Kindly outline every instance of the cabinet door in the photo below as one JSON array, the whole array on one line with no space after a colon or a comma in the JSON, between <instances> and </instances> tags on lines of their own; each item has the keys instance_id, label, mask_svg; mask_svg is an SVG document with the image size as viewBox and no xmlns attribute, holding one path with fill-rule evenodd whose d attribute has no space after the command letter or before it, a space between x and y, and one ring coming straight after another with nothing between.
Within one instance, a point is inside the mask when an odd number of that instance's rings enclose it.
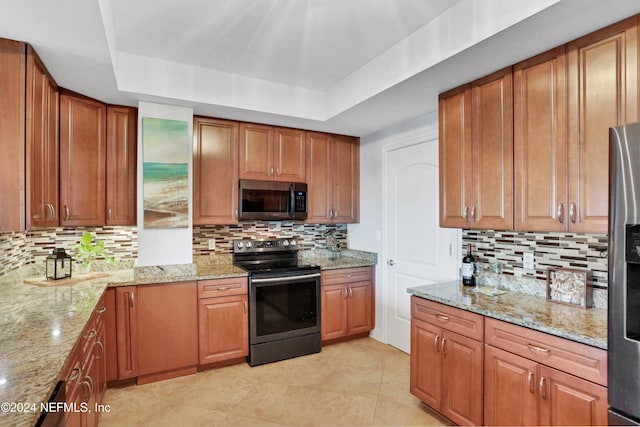
<instances>
[{"instance_id":1,"label":"cabinet door","mask_svg":"<svg viewBox=\"0 0 640 427\"><path fill-rule=\"evenodd\" d=\"M332 144L332 152L330 173L332 174L332 199L330 215L331 221L335 223L353 223L358 221L359 187L359 148L357 139L343 136L335 136L331 138Z\"/></svg>"},{"instance_id":2,"label":"cabinet door","mask_svg":"<svg viewBox=\"0 0 640 427\"><path fill-rule=\"evenodd\" d=\"M332 203L331 172L331 152L330 135L322 133L307 132L306 137L306 173L308 184L308 217L306 222L310 223L319 224L330 223L329 212Z\"/></svg>"},{"instance_id":3,"label":"cabinet door","mask_svg":"<svg viewBox=\"0 0 640 427\"><path fill-rule=\"evenodd\" d=\"M198 360L197 286L195 282L179 282L164 284L138 286L137 290L138 312L138 342L139 376L147 375L189 368L193 368L194 373ZM140 376L137 383L142 382Z\"/></svg>"},{"instance_id":4,"label":"cabinet door","mask_svg":"<svg viewBox=\"0 0 640 427\"><path fill-rule=\"evenodd\" d=\"M273 149L273 128L269 126L264 126L255 124L241 123L239 128L240 132L239 157L239 179L269 180L273 180L275 173Z\"/></svg>"},{"instance_id":5,"label":"cabinet door","mask_svg":"<svg viewBox=\"0 0 640 427\"><path fill-rule=\"evenodd\" d=\"M513 118L512 95L512 69L508 68L472 83L472 143L474 200L470 214L474 228L485 228L499 230L511 229L513 225L513 202L512 198L513 180Z\"/></svg>"},{"instance_id":6,"label":"cabinet door","mask_svg":"<svg viewBox=\"0 0 640 427\"><path fill-rule=\"evenodd\" d=\"M559 425L579 425L583 426L600 425L607 425L607 414L608 408L606 388L579 378L545 366L540 364L539 369L540 376L539 389L541 402L540 411L540 425L554 426Z\"/></svg>"},{"instance_id":7,"label":"cabinet door","mask_svg":"<svg viewBox=\"0 0 640 427\"><path fill-rule=\"evenodd\" d=\"M348 298L348 334L355 334L367 332L373 329L372 320L373 319L372 312L373 309L372 298L373 291L371 282L357 282L347 284Z\"/></svg>"},{"instance_id":8,"label":"cabinet door","mask_svg":"<svg viewBox=\"0 0 640 427\"><path fill-rule=\"evenodd\" d=\"M198 117L194 118L193 137L193 223L202 225L213 224L237 224L238 190L238 140L239 124L235 122Z\"/></svg>"},{"instance_id":9,"label":"cabinet door","mask_svg":"<svg viewBox=\"0 0 640 427\"><path fill-rule=\"evenodd\" d=\"M275 172L274 179L278 181L291 182L306 182L306 173L305 132L301 130L285 128L275 128L274 151L274 160Z\"/></svg>"},{"instance_id":10,"label":"cabinet door","mask_svg":"<svg viewBox=\"0 0 640 427\"><path fill-rule=\"evenodd\" d=\"M606 232L608 225L608 157L609 127L638 121L638 67L637 17L635 17L584 37L568 45L569 121L569 202L570 230L578 232Z\"/></svg>"},{"instance_id":11,"label":"cabinet door","mask_svg":"<svg viewBox=\"0 0 640 427\"><path fill-rule=\"evenodd\" d=\"M104 313L105 335L104 341L106 365L106 381L109 382L118 380L118 359L117 336L116 294L116 288L109 288L105 291L104 300L104 306L106 310Z\"/></svg>"},{"instance_id":12,"label":"cabinet door","mask_svg":"<svg viewBox=\"0 0 640 427\"><path fill-rule=\"evenodd\" d=\"M25 169L25 53L25 43L4 39L0 39L0 103L0 153L0 192L3 196L3 207L0 211L0 231L17 231L25 229L25 200L24 191Z\"/></svg>"},{"instance_id":13,"label":"cabinet door","mask_svg":"<svg viewBox=\"0 0 640 427\"><path fill-rule=\"evenodd\" d=\"M442 330L434 325L412 318L411 323L410 380L410 392L433 409L440 411L442 399L442 371L440 350L441 348Z\"/></svg>"},{"instance_id":14,"label":"cabinet door","mask_svg":"<svg viewBox=\"0 0 640 427\"><path fill-rule=\"evenodd\" d=\"M515 229L521 230L563 231L567 229L567 195L566 98L566 71L565 48L560 47L514 66L514 157L515 175L514 179Z\"/></svg>"},{"instance_id":15,"label":"cabinet door","mask_svg":"<svg viewBox=\"0 0 640 427\"><path fill-rule=\"evenodd\" d=\"M483 343L443 329L441 350L442 358L442 394L441 413L459 425L483 425Z\"/></svg>"},{"instance_id":16,"label":"cabinet door","mask_svg":"<svg viewBox=\"0 0 640 427\"><path fill-rule=\"evenodd\" d=\"M116 331L117 353L118 378L120 380L138 377L138 338L136 288L135 286L115 287L116 301Z\"/></svg>"},{"instance_id":17,"label":"cabinet door","mask_svg":"<svg viewBox=\"0 0 640 427\"><path fill-rule=\"evenodd\" d=\"M48 74L45 68L31 47L27 47L26 128L26 225L27 229L42 227L53 227L59 225L59 93L58 88Z\"/></svg>"},{"instance_id":18,"label":"cabinet door","mask_svg":"<svg viewBox=\"0 0 640 427\"><path fill-rule=\"evenodd\" d=\"M440 95L439 100L439 146L440 226L445 227L466 228L470 226L470 212L472 201L472 160L471 137L471 94L470 85L466 85Z\"/></svg>"},{"instance_id":19,"label":"cabinet door","mask_svg":"<svg viewBox=\"0 0 640 427\"><path fill-rule=\"evenodd\" d=\"M204 364L239 358L248 355L248 328L247 295L240 295L236 296L201 299L198 302L199 334L199 363Z\"/></svg>"},{"instance_id":20,"label":"cabinet door","mask_svg":"<svg viewBox=\"0 0 640 427\"><path fill-rule=\"evenodd\" d=\"M347 320L348 312L348 291L344 285L334 285L322 286L321 307L322 314L321 318L322 340L324 341L343 337L347 335L348 331L348 324Z\"/></svg>"},{"instance_id":21,"label":"cabinet door","mask_svg":"<svg viewBox=\"0 0 640 427\"><path fill-rule=\"evenodd\" d=\"M107 106L107 122L106 143L107 147L106 164L106 225L136 225L136 165L137 143L137 113L135 108L125 107Z\"/></svg>"},{"instance_id":22,"label":"cabinet door","mask_svg":"<svg viewBox=\"0 0 640 427\"><path fill-rule=\"evenodd\" d=\"M530 360L496 348L485 344L484 349L485 366L484 375L484 425L518 426L538 425L537 372L537 363Z\"/></svg>"},{"instance_id":23,"label":"cabinet door","mask_svg":"<svg viewBox=\"0 0 640 427\"><path fill-rule=\"evenodd\" d=\"M105 178L106 153L105 134L106 106L97 101L64 91L61 96L60 109L60 203L62 210L61 226L99 226L105 224Z\"/></svg>"}]
</instances>

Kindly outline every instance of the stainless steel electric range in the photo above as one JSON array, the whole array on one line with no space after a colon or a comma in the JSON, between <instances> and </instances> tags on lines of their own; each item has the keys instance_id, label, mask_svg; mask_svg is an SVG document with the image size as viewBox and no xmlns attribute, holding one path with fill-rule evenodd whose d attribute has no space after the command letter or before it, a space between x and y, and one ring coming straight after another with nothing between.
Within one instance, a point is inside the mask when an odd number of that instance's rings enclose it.
<instances>
[{"instance_id":1,"label":"stainless steel electric range","mask_svg":"<svg viewBox=\"0 0 640 427\"><path fill-rule=\"evenodd\" d=\"M254 366L303 355L320 352L321 348L321 309L320 266L298 261L298 245L294 239L270 239L268 240L237 240L233 242L233 264L249 272L249 355L247 360L250 365Z\"/></svg>"}]
</instances>

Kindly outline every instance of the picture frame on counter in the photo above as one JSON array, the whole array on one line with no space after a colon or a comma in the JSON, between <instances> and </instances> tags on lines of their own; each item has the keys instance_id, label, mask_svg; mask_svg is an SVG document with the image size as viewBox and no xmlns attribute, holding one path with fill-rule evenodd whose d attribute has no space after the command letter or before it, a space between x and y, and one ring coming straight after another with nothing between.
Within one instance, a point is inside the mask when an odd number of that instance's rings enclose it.
<instances>
[{"instance_id":1,"label":"picture frame on counter","mask_svg":"<svg viewBox=\"0 0 640 427\"><path fill-rule=\"evenodd\" d=\"M579 269L559 268L550 268L547 272L547 283L546 296L548 301L553 302L581 307L585 308L593 307L592 286L588 285L588 271Z\"/></svg>"}]
</instances>

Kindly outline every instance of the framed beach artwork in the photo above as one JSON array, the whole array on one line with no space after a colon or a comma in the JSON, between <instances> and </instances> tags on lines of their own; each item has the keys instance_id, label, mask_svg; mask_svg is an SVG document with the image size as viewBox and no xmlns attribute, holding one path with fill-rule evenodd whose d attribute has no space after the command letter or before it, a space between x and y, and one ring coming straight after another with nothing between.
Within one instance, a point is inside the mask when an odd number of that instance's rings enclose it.
<instances>
[{"instance_id":1,"label":"framed beach artwork","mask_svg":"<svg viewBox=\"0 0 640 427\"><path fill-rule=\"evenodd\" d=\"M143 188L144 228L185 228L189 227L188 208L189 189L188 178L189 145L188 136L188 123L184 121L162 119L143 117L142 122L143 152Z\"/></svg>"}]
</instances>

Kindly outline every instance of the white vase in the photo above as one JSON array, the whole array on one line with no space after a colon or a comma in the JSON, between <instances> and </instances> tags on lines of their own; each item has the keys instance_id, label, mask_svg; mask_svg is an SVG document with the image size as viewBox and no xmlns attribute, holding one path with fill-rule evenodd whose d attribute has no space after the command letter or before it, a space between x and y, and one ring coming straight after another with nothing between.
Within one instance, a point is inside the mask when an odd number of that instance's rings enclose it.
<instances>
[{"instance_id":1,"label":"white vase","mask_svg":"<svg viewBox=\"0 0 640 427\"><path fill-rule=\"evenodd\" d=\"M91 267L91 263L90 263L85 266L85 265L81 263L77 263L76 266L75 270L77 274L86 274L90 273Z\"/></svg>"}]
</instances>

